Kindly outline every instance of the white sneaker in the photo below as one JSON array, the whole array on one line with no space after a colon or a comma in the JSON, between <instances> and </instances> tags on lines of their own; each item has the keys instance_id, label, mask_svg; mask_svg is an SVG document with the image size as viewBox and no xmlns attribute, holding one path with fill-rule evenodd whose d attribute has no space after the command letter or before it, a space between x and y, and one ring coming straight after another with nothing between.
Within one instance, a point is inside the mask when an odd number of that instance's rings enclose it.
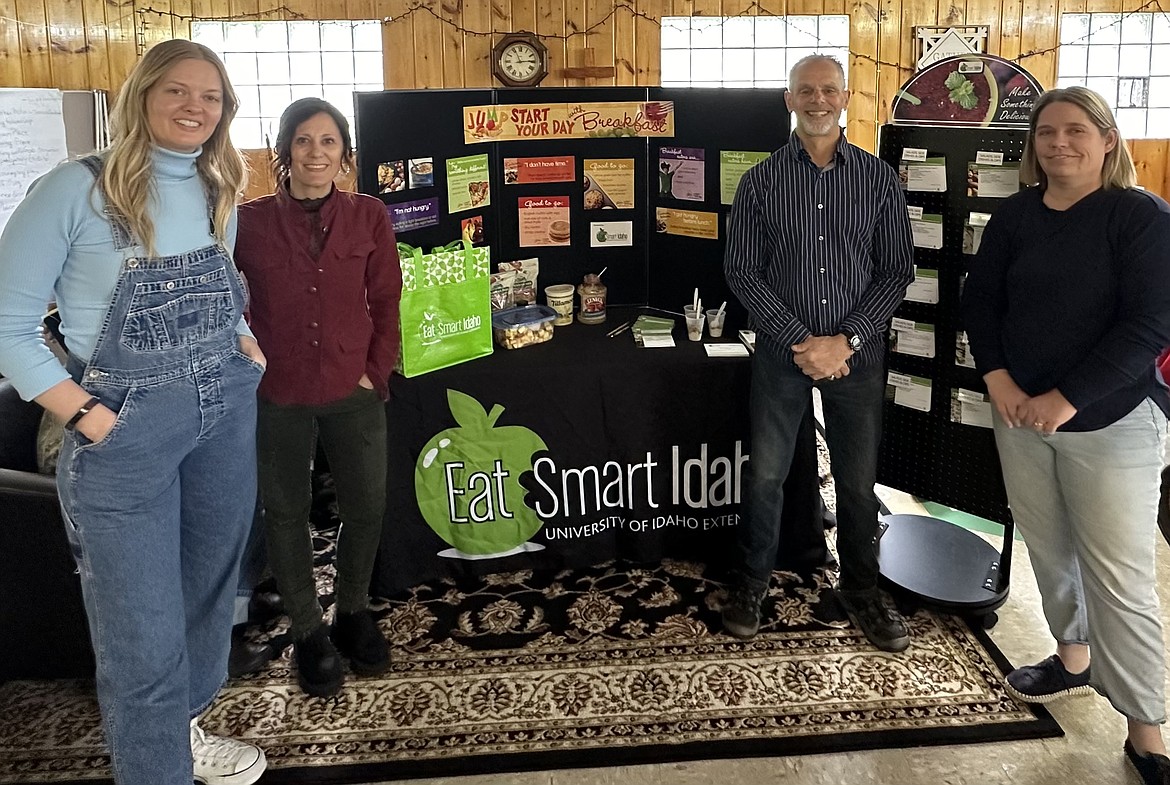
<instances>
[{"instance_id":1,"label":"white sneaker","mask_svg":"<svg viewBox=\"0 0 1170 785\"><path fill-rule=\"evenodd\" d=\"M194 769L194 780L205 785L250 785L258 780L266 769L267 763L264 753L259 747L236 740L205 733L195 720L191 720L190 737Z\"/></svg>"}]
</instances>

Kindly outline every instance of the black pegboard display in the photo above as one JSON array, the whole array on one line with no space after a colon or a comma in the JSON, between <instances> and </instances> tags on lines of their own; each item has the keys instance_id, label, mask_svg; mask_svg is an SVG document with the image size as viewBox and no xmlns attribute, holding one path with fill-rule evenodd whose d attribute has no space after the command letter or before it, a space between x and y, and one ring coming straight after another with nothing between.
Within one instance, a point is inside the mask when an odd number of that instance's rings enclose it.
<instances>
[{"instance_id":1,"label":"black pegboard display","mask_svg":"<svg viewBox=\"0 0 1170 785\"><path fill-rule=\"evenodd\" d=\"M881 127L879 155L897 169L904 148L926 148L928 157L945 157L947 166L947 192L935 193L908 191L907 204L923 208L924 213L943 215L943 247L939 250L914 248L915 262L919 268L938 269L939 299L937 304L903 301L894 316L934 325L935 358L925 358L890 352L890 371L928 378L932 383L930 412L922 412L889 402L885 402L883 438L878 469L878 482L980 517L1006 524L1011 521L992 430L951 421L951 392L959 388L983 393L987 391L979 372L956 363L956 337L962 330L960 311L961 283L973 256L962 253L964 229L970 212L993 213L1003 199L967 196L967 166L980 151L1003 153L1004 162L1019 162L1027 132L1021 129L948 128L888 125Z\"/></svg>"},{"instance_id":2,"label":"black pegboard display","mask_svg":"<svg viewBox=\"0 0 1170 785\"><path fill-rule=\"evenodd\" d=\"M728 328L744 327L739 302L729 295L721 269L729 206L720 204L720 150L772 152L787 140L789 119L782 89L733 89L617 87L595 87L458 90L397 90L355 93L359 191L380 197L387 205L438 198L439 225L402 232L399 240L427 250L460 237L462 219L482 215L485 243L492 247L493 262L537 256L540 260L540 285L581 281L584 274L607 268L604 278L612 306L649 304L680 311L698 285L705 303L714 307L728 299ZM550 140L519 140L466 144L463 135L463 107L495 104L644 102L650 99L675 103L675 136L662 138L627 137ZM583 210L582 161L595 158L633 158L635 208L597 213ZM519 247L517 202L520 197L566 195L570 197L571 246ZM662 200L656 194L659 148L666 145L704 149L705 199L701 202ZM483 209L447 213L446 159L488 154L491 203ZM504 157L571 156L576 159L576 182L503 184ZM655 231L655 208L661 206L717 213L720 236L715 240L660 234ZM433 157L433 185L379 195L378 163L423 157ZM634 230L633 246L590 247L590 221L632 221Z\"/></svg>"}]
</instances>

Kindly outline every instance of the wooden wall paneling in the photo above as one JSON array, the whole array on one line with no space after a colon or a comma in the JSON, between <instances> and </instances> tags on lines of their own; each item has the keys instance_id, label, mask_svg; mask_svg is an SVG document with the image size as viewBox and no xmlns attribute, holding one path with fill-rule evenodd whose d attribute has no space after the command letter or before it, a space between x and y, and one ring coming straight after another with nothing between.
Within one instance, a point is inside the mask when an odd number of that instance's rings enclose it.
<instances>
[{"instance_id":1,"label":"wooden wall paneling","mask_svg":"<svg viewBox=\"0 0 1170 785\"><path fill-rule=\"evenodd\" d=\"M412 53L415 63L415 88L444 88L443 54L441 48L437 44L441 39L443 22L420 7L410 18L413 23L413 34ZM438 5L434 0L426 0L420 5L433 9Z\"/></svg>"},{"instance_id":2,"label":"wooden wall paneling","mask_svg":"<svg viewBox=\"0 0 1170 785\"><path fill-rule=\"evenodd\" d=\"M636 46L635 55L636 83L640 85L661 85L661 4L652 0L637 0L636 10L641 14L634 19L634 33L636 37ZM646 15L652 18L647 20Z\"/></svg>"},{"instance_id":3,"label":"wooden wall paneling","mask_svg":"<svg viewBox=\"0 0 1170 785\"><path fill-rule=\"evenodd\" d=\"M136 3L133 18L133 22L138 32L140 42L144 45L144 49L148 49L161 42L173 38L172 18L168 13L171 9L169 0L149 0L140 4ZM149 6L152 11L144 11Z\"/></svg>"},{"instance_id":4,"label":"wooden wall paneling","mask_svg":"<svg viewBox=\"0 0 1170 785\"><path fill-rule=\"evenodd\" d=\"M589 34L581 37L586 47L595 49L595 65L611 65L615 63L616 45L615 47L614 0L585 0L585 29L592 28ZM592 86L611 86L617 84L616 77L587 79L585 83Z\"/></svg>"},{"instance_id":5,"label":"wooden wall paneling","mask_svg":"<svg viewBox=\"0 0 1170 785\"><path fill-rule=\"evenodd\" d=\"M585 0L563 0L562 4L564 17L564 32L567 37L565 43L566 65L580 65L581 51L590 47L589 37L583 33L586 28L586 7ZM575 78L563 78L551 84L563 84L569 86L582 86L587 83L585 79Z\"/></svg>"},{"instance_id":6,"label":"wooden wall paneling","mask_svg":"<svg viewBox=\"0 0 1170 785\"><path fill-rule=\"evenodd\" d=\"M824 11L824 0L789 0L786 13L790 15L821 15Z\"/></svg>"},{"instance_id":7,"label":"wooden wall paneling","mask_svg":"<svg viewBox=\"0 0 1170 785\"><path fill-rule=\"evenodd\" d=\"M549 74L540 84L550 86L563 86L567 83L562 72L567 63L567 42L565 38L565 3L555 0L537 0L534 31L541 36L552 36L541 38L548 50L548 60Z\"/></svg>"},{"instance_id":8,"label":"wooden wall paneling","mask_svg":"<svg viewBox=\"0 0 1170 785\"><path fill-rule=\"evenodd\" d=\"M1020 41L1021 55L1033 52L1039 52L1055 46L1058 42L1057 26L1058 18L1056 0L1028 0ZM1035 77L1044 88L1051 88L1055 83L1056 63L1054 51L1041 54L1031 54L1020 61L1021 65Z\"/></svg>"},{"instance_id":9,"label":"wooden wall paneling","mask_svg":"<svg viewBox=\"0 0 1170 785\"><path fill-rule=\"evenodd\" d=\"M383 55L384 83L387 89L407 89L415 87L418 83L415 72L414 42L413 27L415 15L405 16L408 0L382 0L381 11L391 20L383 23Z\"/></svg>"},{"instance_id":10,"label":"wooden wall paneling","mask_svg":"<svg viewBox=\"0 0 1170 785\"><path fill-rule=\"evenodd\" d=\"M16 87L24 85L22 49L20 33L21 25L15 0L0 0L0 38L0 86Z\"/></svg>"},{"instance_id":11,"label":"wooden wall paneling","mask_svg":"<svg viewBox=\"0 0 1170 785\"><path fill-rule=\"evenodd\" d=\"M1021 52L1021 35L1023 23L1023 8L1021 0L1002 0L1000 15L1000 33L998 50L988 50L992 54L997 54L1006 59L1015 60ZM1026 63L1020 63L1026 68Z\"/></svg>"},{"instance_id":12,"label":"wooden wall paneling","mask_svg":"<svg viewBox=\"0 0 1170 785\"><path fill-rule=\"evenodd\" d=\"M824 0L824 6L823 13L827 15L844 15L846 12L846 4L845 0Z\"/></svg>"},{"instance_id":13,"label":"wooden wall paneling","mask_svg":"<svg viewBox=\"0 0 1170 785\"><path fill-rule=\"evenodd\" d=\"M1162 139L1142 139L1127 141L1137 170L1139 185L1166 198L1170 198L1170 140Z\"/></svg>"},{"instance_id":14,"label":"wooden wall paneling","mask_svg":"<svg viewBox=\"0 0 1170 785\"><path fill-rule=\"evenodd\" d=\"M511 0L511 31L521 31L536 32L536 7L535 0Z\"/></svg>"},{"instance_id":15,"label":"wooden wall paneling","mask_svg":"<svg viewBox=\"0 0 1170 785\"><path fill-rule=\"evenodd\" d=\"M16 0L16 17L19 21L19 32L23 87L53 87L47 24L47 6L39 0Z\"/></svg>"},{"instance_id":16,"label":"wooden wall paneling","mask_svg":"<svg viewBox=\"0 0 1170 785\"><path fill-rule=\"evenodd\" d=\"M468 32L463 35L463 83L465 87L489 87L493 84L490 62L490 54L493 42L492 29L492 16L489 4L484 2L464 2L462 13L463 26ZM476 35L471 33L486 33L486 35Z\"/></svg>"},{"instance_id":17,"label":"wooden wall paneling","mask_svg":"<svg viewBox=\"0 0 1170 785\"><path fill-rule=\"evenodd\" d=\"M45 5L48 27L50 65L53 85L61 89L88 89L90 82L86 52L85 17L82 0L45 0Z\"/></svg>"},{"instance_id":18,"label":"wooden wall paneling","mask_svg":"<svg viewBox=\"0 0 1170 785\"><path fill-rule=\"evenodd\" d=\"M465 55L464 44L462 3L453 3L441 2L436 6L443 21L440 25L440 45L442 61L442 85L446 88L462 88L464 84L464 67L463 60Z\"/></svg>"},{"instance_id":19,"label":"wooden wall paneling","mask_svg":"<svg viewBox=\"0 0 1170 785\"><path fill-rule=\"evenodd\" d=\"M897 60L899 64L899 82L891 88L891 92L880 91L883 115L881 122L887 121L894 96L897 90L917 69L917 43L915 26L932 26L944 24L943 14L953 14L951 3L943 0L902 0L902 39Z\"/></svg>"},{"instance_id":20,"label":"wooden wall paneling","mask_svg":"<svg viewBox=\"0 0 1170 785\"><path fill-rule=\"evenodd\" d=\"M88 83L84 86L89 89L100 89L109 90L111 85L110 65L108 55L108 39L106 29L105 4L103 0L82 0L83 12L85 23L85 55L87 62Z\"/></svg>"},{"instance_id":21,"label":"wooden wall paneling","mask_svg":"<svg viewBox=\"0 0 1170 785\"><path fill-rule=\"evenodd\" d=\"M914 37L908 20L904 22L904 5L902 0L873 0L880 10L880 15L877 26L877 58L880 62L876 64L876 121L879 126L888 122L890 106L894 95L904 80L901 64L906 62L906 42Z\"/></svg>"},{"instance_id":22,"label":"wooden wall paneling","mask_svg":"<svg viewBox=\"0 0 1170 785\"><path fill-rule=\"evenodd\" d=\"M954 26L965 25L967 17L967 0L940 0L937 11L938 25Z\"/></svg>"},{"instance_id":23,"label":"wooden wall paneling","mask_svg":"<svg viewBox=\"0 0 1170 785\"><path fill-rule=\"evenodd\" d=\"M988 30L985 42L985 51L994 54L998 52L1000 35L1001 0L967 0L967 20L966 24L986 26Z\"/></svg>"},{"instance_id":24,"label":"wooden wall paneling","mask_svg":"<svg viewBox=\"0 0 1170 785\"><path fill-rule=\"evenodd\" d=\"M878 51L878 21L880 10L873 0L850 0L849 12L851 24L849 76L851 95L847 123L847 134L851 142L871 152L876 150L878 85L877 57Z\"/></svg>"},{"instance_id":25,"label":"wooden wall paneling","mask_svg":"<svg viewBox=\"0 0 1170 785\"><path fill-rule=\"evenodd\" d=\"M614 2L615 13L612 20L614 33L614 53L612 63L615 69L615 75L614 80L617 85L637 85L637 72L635 64L637 41L636 43L634 16L630 12L631 6L624 3Z\"/></svg>"}]
</instances>

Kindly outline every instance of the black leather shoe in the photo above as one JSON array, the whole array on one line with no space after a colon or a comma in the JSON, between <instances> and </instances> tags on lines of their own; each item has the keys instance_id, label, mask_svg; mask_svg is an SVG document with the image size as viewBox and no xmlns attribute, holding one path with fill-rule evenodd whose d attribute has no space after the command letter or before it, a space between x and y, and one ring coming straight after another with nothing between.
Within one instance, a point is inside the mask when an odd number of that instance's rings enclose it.
<instances>
[{"instance_id":1,"label":"black leather shoe","mask_svg":"<svg viewBox=\"0 0 1170 785\"><path fill-rule=\"evenodd\" d=\"M329 636L329 628L322 623L316 630L294 642L294 651L300 687L308 694L317 697L330 697L338 693L344 678L341 659Z\"/></svg>"},{"instance_id":2,"label":"black leather shoe","mask_svg":"<svg viewBox=\"0 0 1170 785\"><path fill-rule=\"evenodd\" d=\"M275 653L270 645L263 643L259 643L246 640L242 634L237 634L233 631L232 640L228 663L228 673L230 678L236 678L262 670L267 663L274 659Z\"/></svg>"},{"instance_id":3,"label":"black leather shoe","mask_svg":"<svg viewBox=\"0 0 1170 785\"><path fill-rule=\"evenodd\" d=\"M369 610L364 610L352 613L338 613L332 631L332 638L338 650L349 659L355 673L365 676L377 675L385 672L390 666L390 656L388 644Z\"/></svg>"},{"instance_id":4,"label":"black leather shoe","mask_svg":"<svg viewBox=\"0 0 1170 785\"><path fill-rule=\"evenodd\" d=\"M260 624L284 614L283 596L276 591L262 591L258 590L253 592L248 605L248 619L250 623Z\"/></svg>"}]
</instances>

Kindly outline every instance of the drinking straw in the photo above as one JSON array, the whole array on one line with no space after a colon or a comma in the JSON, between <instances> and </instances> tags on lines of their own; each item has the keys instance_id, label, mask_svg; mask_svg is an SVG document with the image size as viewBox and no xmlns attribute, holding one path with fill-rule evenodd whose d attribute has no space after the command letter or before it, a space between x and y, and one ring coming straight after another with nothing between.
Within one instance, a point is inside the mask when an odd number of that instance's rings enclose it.
<instances>
[{"instance_id":1,"label":"drinking straw","mask_svg":"<svg viewBox=\"0 0 1170 785\"><path fill-rule=\"evenodd\" d=\"M600 280L600 278L608 268L607 266L599 273L598 272L598 277Z\"/></svg>"},{"instance_id":2,"label":"drinking straw","mask_svg":"<svg viewBox=\"0 0 1170 785\"><path fill-rule=\"evenodd\" d=\"M697 287L694 290L692 305L697 312L699 301L699 291Z\"/></svg>"}]
</instances>

